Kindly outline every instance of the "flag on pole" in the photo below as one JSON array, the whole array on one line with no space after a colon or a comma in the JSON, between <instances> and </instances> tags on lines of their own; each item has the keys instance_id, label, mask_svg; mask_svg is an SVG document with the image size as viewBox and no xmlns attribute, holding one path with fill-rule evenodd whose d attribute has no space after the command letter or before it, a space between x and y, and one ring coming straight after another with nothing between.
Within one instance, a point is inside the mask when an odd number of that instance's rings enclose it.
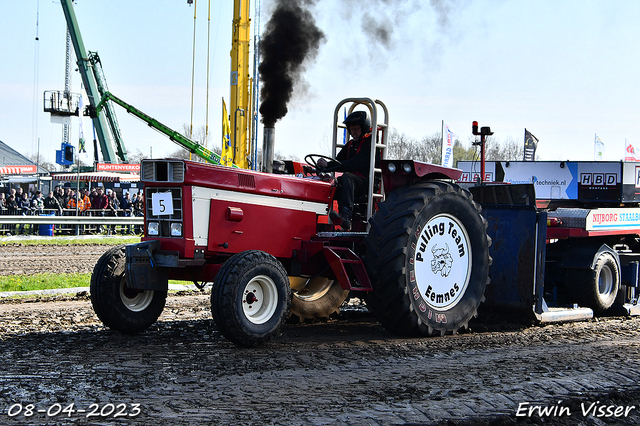
<instances>
[{"instance_id":1,"label":"flag on pole","mask_svg":"<svg viewBox=\"0 0 640 426\"><path fill-rule=\"evenodd\" d=\"M441 165L446 167L453 168L453 147L455 138L455 134L451 128L442 120L442 133L443 137L442 144L442 158Z\"/></svg>"},{"instance_id":2,"label":"flag on pole","mask_svg":"<svg viewBox=\"0 0 640 426\"><path fill-rule=\"evenodd\" d=\"M640 161L640 153L635 148L633 144L631 143L627 143L627 141L625 138L625 161Z\"/></svg>"},{"instance_id":3,"label":"flag on pole","mask_svg":"<svg viewBox=\"0 0 640 426\"><path fill-rule=\"evenodd\" d=\"M231 167L233 163L233 151L231 146L230 137L231 132L229 118L227 112L226 105L223 98L222 102L223 108L222 142L221 166L222 165Z\"/></svg>"},{"instance_id":4,"label":"flag on pole","mask_svg":"<svg viewBox=\"0 0 640 426\"><path fill-rule=\"evenodd\" d=\"M603 141L596 135L595 134L594 147L594 160L597 161L602 161L603 159L603 155L605 147Z\"/></svg>"},{"instance_id":5,"label":"flag on pole","mask_svg":"<svg viewBox=\"0 0 640 426\"><path fill-rule=\"evenodd\" d=\"M535 154L537 147L538 143L538 139L531 133L525 128L524 149L524 156L523 161L535 161Z\"/></svg>"}]
</instances>

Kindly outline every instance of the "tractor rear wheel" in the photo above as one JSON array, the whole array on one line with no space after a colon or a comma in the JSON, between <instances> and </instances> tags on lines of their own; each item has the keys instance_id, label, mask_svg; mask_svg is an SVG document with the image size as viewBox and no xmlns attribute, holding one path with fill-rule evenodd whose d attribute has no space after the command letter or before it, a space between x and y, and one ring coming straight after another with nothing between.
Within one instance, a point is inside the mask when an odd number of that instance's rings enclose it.
<instances>
[{"instance_id":1,"label":"tractor rear wheel","mask_svg":"<svg viewBox=\"0 0 640 426\"><path fill-rule=\"evenodd\" d=\"M276 335L289 316L291 304L291 290L286 270L276 258L265 252L254 250L236 253L225 262L215 278L211 296L211 304L212 316L221 334L234 343L249 347L260 345L266 342Z\"/></svg>"},{"instance_id":2,"label":"tractor rear wheel","mask_svg":"<svg viewBox=\"0 0 640 426\"><path fill-rule=\"evenodd\" d=\"M342 288L337 281L322 277L307 278L295 277L289 277L293 292L291 308L291 317L296 317L300 320L311 319L321 319L328 318L331 314L339 312L339 308L349 295L349 291Z\"/></svg>"},{"instance_id":3,"label":"tractor rear wheel","mask_svg":"<svg viewBox=\"0 0 640 426\"><path fill-rule=\"evenodd\" d=\"M162 312L165 305L167 291L137 290L129 287L125 276L125 246L121 245L113 248L104 253L95 265L91 278L90 287L90 297L95 312L99 319L108 327L126 334L134 334L142 331L155 323Z\"/></svg>"},{"instance_id":4,"label":"tractor rear wheel","mask_svg":"<svg viewBox=\"0 0 640 426\"><path fill-rule=\"evenodd\" d=\"M389 194L386 200L378 204L378 211L371 221L371 229L365 242L367 249L365 262L374 290L367 295L366 302L381 323L392 332L405 335L426 335L456 333L460 328L467 327L469 320L477 314L477 308L484 299L484 290L489 280L488 273L491 260L489 254L490 238L487 234L487 222L480 214L481 207L473 201L470 193L457 185L444 182L420 182L397 190Z\"/></svg>"}]
</instances>

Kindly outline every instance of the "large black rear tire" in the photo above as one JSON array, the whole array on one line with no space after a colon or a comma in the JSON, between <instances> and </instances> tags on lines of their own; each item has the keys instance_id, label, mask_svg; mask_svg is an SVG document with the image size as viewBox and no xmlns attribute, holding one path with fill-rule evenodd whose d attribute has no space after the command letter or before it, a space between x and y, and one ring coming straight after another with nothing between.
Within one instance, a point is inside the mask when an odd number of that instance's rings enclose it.
<instances>
[{"instance_id":1,"label":"large black rear tire","mask_svg":"<svg viewBox=\"0 0 640 426\"><path fill-rule=\"evenodd\" d=\"M250 250L235 254L226 261L216 276L211 296L211 308L213 318L221 334L231 341L242 346L252 347L265 343L277 334L288 318L291 306L291 290L286 270L278 260L270 254L256 250Z\"/></svg>"},{"instance_id":2,"label":"large black rear tire","mask_svg":"<svg viewBox=\"0 0 640 426\"><path fill-rule=\"evenodd\" d=\"M469 192L454 184L443 182L422 182L401 188L389 194L384 202L379 203L377 213L371 219L371 228L366 241L367 250L365 262L374 290L367 295L366 301L373 313L388 330L403 335L426 335L456 333L460 328L467 327L469 320L477 314L477 308L484 299L484 290L489 280L488 275L490 263L489 249L491 241L487 233L487 221L480 215L481 207L474 202Z\"/></svg>"},{"instance_id":3,"label":"large black rear tire","mask_svg":"<svg viewBox=\"0 0 640 426\"><path fill-rule=\"evenodd\" d=\"M90 288L90 297L95 312L99 319L108 327L126 334L133 334L143 331L157 321L164 308L167 295L167 291L135 290L128 287L125 272L125 246L121 245L110 249L101 256L95 266L91 277Z\"/></svg>"}]
</instances>

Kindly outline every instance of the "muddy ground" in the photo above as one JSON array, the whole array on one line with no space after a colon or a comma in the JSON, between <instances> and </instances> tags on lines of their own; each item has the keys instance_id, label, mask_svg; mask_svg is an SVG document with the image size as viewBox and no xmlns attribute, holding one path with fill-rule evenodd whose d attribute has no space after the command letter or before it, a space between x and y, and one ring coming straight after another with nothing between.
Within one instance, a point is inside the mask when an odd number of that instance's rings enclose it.
<instances>
[{"instance_id":1,"label":"muddy ground","mask_svg":"<svg viewBox=\"0 0 640 426\"><path fill-rule=\"evenodd\" d=\"M94 314L87 296L58 297L37 301L1 301L0 310L0 424L138 424L171 425L210 424L355 425L369 424L472 425L548 424L559 425L640 425L640 318L607 318L584 322L542 326L476 320L468 333L440 338L405 339L389 334L363 309L345 309L339 317L325 323L286 325L281 335L263 347L248 349L235 346L220 336L211 320L208 294L194 293L171 294L159 322L138 336L126 336L103 327ZM55 263L58 257L72 258L75 248L55 250L58 254L39 254ZM85 257L89 249L77 250ZM83 257L82 264L94 261Z\"/></svg>"}]
</instances>

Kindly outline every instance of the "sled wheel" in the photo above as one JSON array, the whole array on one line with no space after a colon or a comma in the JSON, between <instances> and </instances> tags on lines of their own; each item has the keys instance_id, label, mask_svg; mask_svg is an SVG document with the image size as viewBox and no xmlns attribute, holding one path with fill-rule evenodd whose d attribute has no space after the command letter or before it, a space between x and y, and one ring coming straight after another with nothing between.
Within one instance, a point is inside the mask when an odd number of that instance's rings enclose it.
<instances>
[{"instance_id":1,"label":"sled wheel","mask_svg":"<svg viewBox=\"0 0 640 426\"><path fill-rule=\"evenodd\" d=\"M250 347L265 343L277 333L288 317L291 305L291 292L286 270L276 258L264 252L252 250L236 254L226 261L216 276L211 296L211 308L213 318L223 336L237 344Z\"/></svg>"},{"instance_id":2,"label":"sled wheel","mask_svg":"<svg viewBox=\"0 0 640 426\"><path fill-rule=\"evenodd\" d=\"M316 277L308 279L297 277L289 277L293 292L291 308L291 315L297 317L301 320L308 319L322 319L327 318L334 313L338 313L340 307L344 301L348 297L349 291L342 288L337 281L328 279L324 277Z\"/></svg>"},{"instance_id":3,"label":"sled wheel","mask_svg":"<svg viewBox=\"0 0 640 426\"><path fill-rule=\"evenodd\" d=\"M480 215L480 206L473 202L469 192L452 183L440 182L420 182L397 190L389 194L386 200L378 204L378 212L371 219L370 233L365 241L367 249L365 264L372 282L373 291L367 295L366 302L381 323L392 332L407 335L443 335L448 332L456 333L460 328L467 327L470 319L476 315L478 306L484 299L484 290L489 280L488 275L490 263L489 249L491 241L486 231L488 222Z\"/></svg>"},{"instance_id":4,"label":"sled wheel","mask_svg":"<svg viewBox=\"0 0 640 426\"><path fill-rule=\"evenodd\" d=\"M611 253L606 252L602 252L596 261L593 270L576 270L576 276L566 278L576 283L576 289L575 294L579 296L581 304L585 305L593 310L595 314L601 314L612 306L617 296L620 284L620 276L619 267L615 259Z\"/></svg>"},{"instance_id":5,"label":"sled wheel","mask_svg":"<svg viewBox=\"0 0 640 426\"><path fill-rule=\"evenodd\" d=\"M95 313L105 326L126 334L134 334L144 330L157 321L164 307L167 295L167 291L136 290L128 287L125 272L125 246L121 245L113 248L104 253L95 265L91 278L90 287L90 297Z\"/></svg>"}]
</instances>

